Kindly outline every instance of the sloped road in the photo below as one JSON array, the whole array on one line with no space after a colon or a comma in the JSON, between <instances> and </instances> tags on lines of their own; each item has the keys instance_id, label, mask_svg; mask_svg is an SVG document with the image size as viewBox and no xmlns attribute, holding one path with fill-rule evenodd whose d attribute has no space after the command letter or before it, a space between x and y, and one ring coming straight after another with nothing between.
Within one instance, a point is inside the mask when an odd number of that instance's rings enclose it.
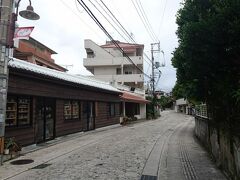
<instances>
[{"instance_id":1,"label":"sloped road","mask_svg":"<svg viewBox=\"0 0 240 180\"><path fill-rule=\"evenodd\" d=\"M227 178L219 171L210 159L208 154L198 143L198 142L193 135L194 127L194 121L190 120L182 126L174 131L173 135L169 138L167 143L164 148L164 152L162 154L161 161L159 165L158 174L158 179L164 180L168 179L189 180L223 180Z\"/></svg>"},{"instance_id":2,"label":"sloped road","mask_svg":"<svg viewBox=\"0 0 240 180\"><path fill-rule=\"evenodd\" d=\"M25 155L18 159L33 159L34 163L26 165L13 165L8 162L3 165L0 169L0 179L13 179L17 180L44 179L58 180L79 179L88 180L92 179L107 180L111 180L120 179L125 180L146 179L150 178L155 179L183 180L196 179L225 179L224 177L209 159L207 153L198 145L193 136L194 121L192 117L170 111L166 111L162 113L162 117L156 120L142 122L122 127L100 131L92 132L85 135L66 140L53 146L47 147Z\"/></svg>"}]
</instances>

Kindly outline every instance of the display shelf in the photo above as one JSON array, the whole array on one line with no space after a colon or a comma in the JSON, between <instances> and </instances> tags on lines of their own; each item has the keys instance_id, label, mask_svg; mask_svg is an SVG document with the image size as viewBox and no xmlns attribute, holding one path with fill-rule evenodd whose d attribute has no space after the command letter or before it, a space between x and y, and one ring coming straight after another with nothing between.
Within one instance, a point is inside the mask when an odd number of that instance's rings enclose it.
<instances>
[{"instance_id":1,"label":"display shelf","mask_svg":"<svg viewBox=\"0 0 240 180\"><path fill-rule=\"evenodd\" d=\"M29 124L30 122L30 99L26 98L19 98L18 101L18 123L21 125Z\"/></svg>"},{"instance_id":2,"label":"display shelf","mask_svg":"<svg viewBox=\"0 0 240 180\"><path fill-rule=\"evenodd\" d=\"M7 101L6 114L6 126L13 126L17 124L17 103L15 99L11 99L11 101Z\"/></svg>"}]
</instances>

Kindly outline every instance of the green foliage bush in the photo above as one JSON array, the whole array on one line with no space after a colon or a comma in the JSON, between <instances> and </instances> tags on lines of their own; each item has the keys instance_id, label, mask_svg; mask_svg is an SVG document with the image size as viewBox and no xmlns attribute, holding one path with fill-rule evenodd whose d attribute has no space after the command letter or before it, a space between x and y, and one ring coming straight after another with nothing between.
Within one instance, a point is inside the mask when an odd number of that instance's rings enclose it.
<instances>
[{"instance_id":1,"label":"green foliage bush","mask_svg":"<svg viewBox=\"0 0 240 180\"><path fill-rule=\"evenodd\" d=\"M213 120L219 122L227 122L230 128L240 121L240 37L240 0L185 0L181 9L178 11L177 18L178 29L176 33L179 39L179 46L174 50L172 61L173 66L177 69L177 82L173 90L174 97L182 97L206 103L209 111L213 114Z\"/></svg>"}]
</instances>

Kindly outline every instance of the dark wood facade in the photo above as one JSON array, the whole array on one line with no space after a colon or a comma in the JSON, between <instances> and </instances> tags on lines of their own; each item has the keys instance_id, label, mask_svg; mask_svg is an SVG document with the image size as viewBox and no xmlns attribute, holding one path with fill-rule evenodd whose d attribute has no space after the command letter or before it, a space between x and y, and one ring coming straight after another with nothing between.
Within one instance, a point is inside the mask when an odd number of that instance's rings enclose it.
<instances>
[{"instance_id":1,"label":"dark wood facade","mask_svg":"<svg viewBox=\"0 0 240 180\"><path fill-rule=\"evenodd\" d=\"M6 138L11 137L15 137L17 141L24 145L37 143L51 139L60 136L72 133L89 130L119 123L120 111L120 103L119 92L110 91L74 83L28 71L10 67L8 87L8 99L14 99L19 100L24 99L29 99L30 103L29 110L30 108L30 123L22 125L6 126L5 133ZM66 106L66 102L72 102L76 106L71 109L78 107L75 116L79 117L76 119L66 119L66 114L65 110ZM49 121L49 117L54 120Z\"/></svg>"}]
</instances>

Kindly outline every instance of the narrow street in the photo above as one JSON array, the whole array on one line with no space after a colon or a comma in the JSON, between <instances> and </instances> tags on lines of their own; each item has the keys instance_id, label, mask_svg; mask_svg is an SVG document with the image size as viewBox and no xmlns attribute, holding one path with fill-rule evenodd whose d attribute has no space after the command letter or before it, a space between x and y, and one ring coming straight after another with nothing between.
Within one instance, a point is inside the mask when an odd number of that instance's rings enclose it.
<instances>
[{"instance_id":1,"label":"narrow street","mask_svg":"<svg viewBox=\"0 0 240 180\"><path fill-rule=\"evenodd\" d=\"M129 180L142 179L154 179L185 180L196 179L203 180L207 179L216 180L226 179L211 161L208 155L198 143L193 136L194 121L193 117L177 113L173 111L164 111L159 119L131 124L127 126L114 128L102 131L94 131L84 135L80 135L57 144L26 154L17 159L33 159L33 163L22 165L13 165L9 162L4 163L0 168L0 179L13 179L17 180L38 179L54 179L58 180L69 179L81 179L86 180L95 179L106 180L125 179Z\"/></svg>"}]
</instances>

